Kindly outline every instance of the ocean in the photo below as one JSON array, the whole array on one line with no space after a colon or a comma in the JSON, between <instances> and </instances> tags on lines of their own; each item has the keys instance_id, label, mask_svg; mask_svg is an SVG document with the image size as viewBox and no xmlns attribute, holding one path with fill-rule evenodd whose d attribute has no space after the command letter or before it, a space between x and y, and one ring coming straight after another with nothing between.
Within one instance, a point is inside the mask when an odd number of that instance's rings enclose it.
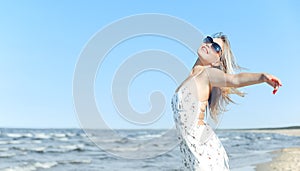
<instances>
[{"instance_id":1,"label":"ocean","mask_svg":"<svg viewBox=\"0 0 300 171\"><path fill-rule=\"evenodd\" d=\"M8 171L13 170L29 171L38 170L61 170L65 171L70 170L81 170L86 171L90 170L117 171L131 171L176 170L180 170L181 162L179 149L176 143L177 140L173 133L166 134L167 131L176 131L174 130L117 130L116 133L122 135L120 138L110 136L110 132L103 130L85 132L79 129L22 129L2 128L0 131L0 170ZM224 146L229 157L230 169L241 168L263 162L270 161L273 154L268 152L279 149L289 147L300 147L300 137L288 136L270 133L257 133L244 131L226 130L216 130L216 133Z\"/></svg>"}]
</instances>

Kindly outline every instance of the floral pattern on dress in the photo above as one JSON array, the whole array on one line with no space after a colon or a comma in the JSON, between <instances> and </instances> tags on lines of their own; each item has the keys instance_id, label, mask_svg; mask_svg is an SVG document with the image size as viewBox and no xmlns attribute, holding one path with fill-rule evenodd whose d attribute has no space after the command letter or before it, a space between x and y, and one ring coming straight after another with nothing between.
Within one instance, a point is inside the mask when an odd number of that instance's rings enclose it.
<instances>
[{"instance_id":1,"label":"floral pattern on dress","mask_svg":"<svg viewBox=\"0 0 300 171\"><path fill-rule=\"evenodd\" d=\"M200 106L204 103L197 100L189 91L188 87L182 86L179 91L175 93L173 97L171 102L173 113L175 123L177 132L177 137L179 141L179 146L182 158L183 166L183 170L200 171L229 171L228 157L226 152L221 142L209 124L199 125L197 123L197 115L199 114Z\"/></svg>"}]
</instances>

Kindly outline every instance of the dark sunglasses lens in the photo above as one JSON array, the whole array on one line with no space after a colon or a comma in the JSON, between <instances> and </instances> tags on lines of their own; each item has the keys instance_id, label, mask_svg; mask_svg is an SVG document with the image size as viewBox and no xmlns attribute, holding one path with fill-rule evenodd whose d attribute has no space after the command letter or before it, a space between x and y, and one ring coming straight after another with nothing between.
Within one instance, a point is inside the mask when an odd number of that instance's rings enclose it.
<instances>
[{"instance_id":1,"label":"dark sunglasses lens","mask_svg":"<svg viewBox=\"0 0 300 171\"><path fill-rule=\"evenodd\" d=\"M208 36L202 41L205 43L212 43L213 41L214 40L210 37Z\"/></svg>"},{"instance_id":2,"label":"dark sunglasses lens","mask_svg":"<svg viewBox=\"0 0 300 171\"><path fill-rule=\"evenodd\" d=\"M212 46L217 53L219 53L221 51L221 47L216 43L213 43Z\"/></svg>"}]
</instances>

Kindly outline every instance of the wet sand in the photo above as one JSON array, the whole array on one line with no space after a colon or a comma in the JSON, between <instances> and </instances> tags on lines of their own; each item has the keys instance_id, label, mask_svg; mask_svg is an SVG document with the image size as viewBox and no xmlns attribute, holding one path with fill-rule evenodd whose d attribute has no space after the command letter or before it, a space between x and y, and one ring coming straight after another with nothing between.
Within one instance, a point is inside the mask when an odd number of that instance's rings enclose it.
<instances>
[{"instance_id":1,"label":"wet sand","mask_svg":"<svg viewBox=\"0 0 300 171\"><path fill-rule=\"evenodd\" d=\"M257 165L255 169L257 170L255 171L296 171L300 170L300 147L292 147L290 148L286 148L272 152L275 156L272 160L271 162L263 163ZM276 130L253 130L254 132L269 133L276 133L291 136L300 136L300 129L280 129Z\"/></svg>"},{"instance_id":2,"label":"wet sand","mask_svg":"<svg viewBox=\"0 0 300 171\"><path fill-rule=\"evenodd\" d=\"M287 148L272 152L275 153L277 156L273 158L271 162L270 162L259 164L256 167L256 171L299 171L300 169L300 147L298 148Z\"/></svg>"}]
</instances>

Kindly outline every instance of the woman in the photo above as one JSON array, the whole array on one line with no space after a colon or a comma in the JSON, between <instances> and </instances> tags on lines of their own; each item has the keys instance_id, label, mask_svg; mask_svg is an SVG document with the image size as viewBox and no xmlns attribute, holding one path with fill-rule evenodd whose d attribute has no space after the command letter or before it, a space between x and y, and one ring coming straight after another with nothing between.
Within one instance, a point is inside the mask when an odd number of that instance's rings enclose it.
<instances>
[{"instance_id":1,"label":"woman","mask_svg":"<svg viewBox=\"0 0 300 171\"><path fill-rule=\"evenodd\" d=\"M234 71L239 68L235 61L231 50L229 41L226 36L221 33L218 33L211 37L207 36L197 51L198 58L190 74L176 90L171 102L178 135L180 149L182 156L185 170L209 170L218 171L229 170L228 159L227 153L212 128L207 122L207 113L209 112L211 118L217 123L218 121L218 115L226 110L225 106L232 101L228 94L236 94L241 96L245 95L236 88L265 82L274 88L273 94L275 94L281 84L280 80L274 76L266 73L244 73L234 74Z\"/></svg>"}]
</instances>

